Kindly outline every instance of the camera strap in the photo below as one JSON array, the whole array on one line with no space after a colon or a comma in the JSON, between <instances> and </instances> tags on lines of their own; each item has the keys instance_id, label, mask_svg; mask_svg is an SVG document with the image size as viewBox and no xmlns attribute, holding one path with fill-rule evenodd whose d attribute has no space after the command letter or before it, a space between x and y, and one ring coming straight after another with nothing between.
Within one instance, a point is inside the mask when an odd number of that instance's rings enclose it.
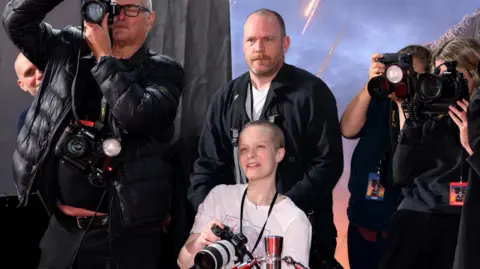
<instances>
[{"instance_id":1,"label":"camera strap","mask_svg":"<svg viewBox=\"0 0 480 269\"><path fill-rule=\"evenodd\" d=\"M107 108L107 104L108 104L105 97L103 96L102 95L100 111L100 115L98 120L100 123L104 123L105 121L106 112Z\"/></svg>"},{"instance_id":2,"label":"camera strap","mask_svg":"<svg viewBox=\"0 0 480 269\"><path fill-rule=\"evenodd\" d=\"M377 167L377 171L376 171L380 178L380 182L383 187L387 186L392 183L386 181L392 156L395 151L396 146L399 132L399 114L400 112L397 105L394 101L390 101L389 108L388 129L389 138L385 141L383 149L383 154Z\"/></svg>"},{"instance_id":3,"label":"camera strap","mask_svg":"<svg viewBox=\"0 0 480 269\"><path fill-rule=\"evenodd\" d=\"M275 204L278 194L278 192L276 192L273 198L269 208L267 218L261 230L254 246L250 253L254 254L253 253L257 247L261 239L263 234L269 217ZM243 195L241 204L240 221L240 233L244 234L243 233L243 214L246 196L247 194L248 187L247 187Z\"/></svg>"},{"instance_id":4,"label":"camera strap","mask_svg":"<svg viewBox=\"0 0 480 269\"><path fill-rule=\"evenodd\" d=\"M468 177L469 165L466 159L468 155L468 154L462 145L462 149L460 155L460 183L467 182L468 182ZM466 166L468 167L465 167Z\"/></svg>"}]
</instances>

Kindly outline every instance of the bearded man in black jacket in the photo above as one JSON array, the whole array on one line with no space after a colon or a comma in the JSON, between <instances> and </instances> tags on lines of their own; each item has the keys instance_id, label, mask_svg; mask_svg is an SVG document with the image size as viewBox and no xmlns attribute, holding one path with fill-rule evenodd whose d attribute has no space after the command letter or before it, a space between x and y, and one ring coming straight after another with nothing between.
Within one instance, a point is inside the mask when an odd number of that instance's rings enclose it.
<instances>
[{"instance_id":1,"label":"bearded man in black jacket","mask_svg":"<svg viewBox=\"0 0 480 269\"><path fill-rule=\"evenodd\" d=\"M285 63L285 56L290 44L290 39L287 35L283 18L276 12L265 8L252 13L245 22L243 43L245 59L249 67L249 71L228 83L215 95L209 108L199 142L199 157L194 164L194 171L190 177L189 200L197 210L209 192L217 185L241 182L243 174L234 155L239 153L237 145L238 134L248 122L256 120L268 120L278 125L285 134L286 150L287 154L278 167L276 187L278 192L288 197L309 216L313 227L313 235L310 268L340 268L334 258L336 243L336 230L333 220L333 203L332 192L343 171L343 152L336 100L329 88L321 79L302 69ZM264 196L265 201L273 197Z\"/></svg>"},{"instance_id":2,"label":"bearded man in black jacket","mask_svg":"<svg viewBox=\"0 0 480 269\"><path fill-rule=\"evenodd\" d=\"M111 36L108 30L107 14L100 24L85 22L83 29L70 26L58 31L42 21L63 0L15 0L8 3L3 15L3 24L8 36L27 58L44 73L44 80L28 113L17 140L18 144L13 157L14 177L21 205L26 205L30 194L37 190L51 216L49 226L40 244L42 255L39 268L70 268L71 264L78 268L158 268L163 223L168 219L172 189L172 169L168 162L169 142L173 135L174 122L184 76L183 68L172 60L145 48L144 43L155 19L150 0L115 0L120 12L113 17ZM84 145L100 144L107 139L111 142L102 155ZM118 155L119 143L122 149Z\"/></svg>"}]
</instances>

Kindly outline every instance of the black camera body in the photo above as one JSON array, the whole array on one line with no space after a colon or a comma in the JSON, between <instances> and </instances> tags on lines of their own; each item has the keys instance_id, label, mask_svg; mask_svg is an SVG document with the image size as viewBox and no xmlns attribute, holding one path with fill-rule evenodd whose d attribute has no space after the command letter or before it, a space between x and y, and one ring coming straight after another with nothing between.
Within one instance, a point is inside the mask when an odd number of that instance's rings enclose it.
<instances>
[{"instance_id":1,"label":"black camera body","mask_svg":"<svg viewBox=\"0 0 480 269\"><path fill-rule=\"evenodd\" d=\"M395 53L384 53L381 58L377 58L376 61L382 63L386 66L385 74L374 77L369 81L367 86L369 94L373 97L378 98L387 98L390 94L394 93L396 97L403 99L413 94L413 84L416 77L411 75L414 73L413 68L413 58L411 54Z\"/></svg>"},{"instance_id":2,"label":"black camera body","mask_svg":"<svg viewBox=\"0 0 480 269\"><path fill-rule=\"evenodd\" d=\"M197 253L194 260L195 266L198 269L219 269L232 262L236 263L241 262L244 256L248 255L253 258L252 254L245 248L248 240L242 233L234 234L227 225L223 229L215 224L211 230L217 236L222 239L208 246L201 251ZM233 260L236 256L237 260Z\"/></svg>"},{"instance_id":3,"label":"black camera body","mask_svg":"<svg viewBox=\"0 0 480 269\"><path fill-rule=\"evenodd\" d=\"M219 226L215 224L212 228L212 232L217 236L221 238L221 240L225 240L230 242L234 245L236 252L236 256L240 259L244 257L247 252L246 245L248 241L248 239L242 233L234 234L232 230L229 228L230 227L225 225L223 229Z\"/></svg>"},{"instance_id":4,"label":"black camera body","mask_svg":"<svg viewBox=\"0 0 480 269\"><path fill-rule=\"evenodd\" d=\"M407 69L411 67L413 64L413 58L410 54L396 53L384 53L381 58L377 58L376 61L377 62L383 63L384 65L389 66L394 64L399 66L399 67L403 69Z\"/></svg>"},{"instance_id":5,"label":"black camera body","mask_svg":"<svg viewBox=\"0 0 480 269\"><path fill-rule=\"evenodd\" d=\"M461 110L461 108L455 103L459 100L463 99L468 100L469 98L468 82L462 73L456 70L457 64L455 61L448 61L443 64L448 69L440 75L440 68L436 69L434 74L425 73L419 75L415 87L415 95L409 100L407 100L405 106L407 110L414 118L422 115L431 115L448 114L449 106L453 106Z\"/></svg>"},{"instance_id":6,"label":"black camera body","mask_svg":"<svg viewBox=\"0 0 480 269\"><path fill-rule=\"evenodd\" d=\"M105 180L109 174L113 172L118 163L114 158L120 154L121 150L121 146L119 141L113 138L103 139L104 135L101 131L93 127L89 127L83 124L74 121L67 126L56 144L54 152L65 164L84 175L91 184L97 187L105 187Z\"/></svg>"},{"instance_id":7,"label":"black camera body","mask_svg":"<svg viewBox=\"0 0 480 269\"><path fill-rule=\"evenodd\" d=\"M101 25L102 20L105 14L109 14L108 22L109 26L113 24L113 18L120 13L120 9L118 5L110 0L87 0L82 4L81 8L81 12L83 20Z\"/></svg>"}]
</instances>

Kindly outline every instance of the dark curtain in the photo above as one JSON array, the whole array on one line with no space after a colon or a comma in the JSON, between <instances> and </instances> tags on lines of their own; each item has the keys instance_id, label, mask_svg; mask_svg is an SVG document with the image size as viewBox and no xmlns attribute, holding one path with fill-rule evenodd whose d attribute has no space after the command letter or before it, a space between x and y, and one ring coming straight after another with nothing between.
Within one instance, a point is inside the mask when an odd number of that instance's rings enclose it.
<instances>
[{"instance_id":1,"label":"dark curtain","mask_svg":"<svg viewBox=\"0 0 480 269\"><path fill-rule=\"evenodd\" d=\"M193 164L197 156L197 144L207 108L213 94L231 79L232 74L231 65L231 47L229 1L221 0L153 0L153 8L156 13L156 22L149 36L149 48L173 57L183 65L186 73L186 79L176 121L176 134L173 143L173 160L177 178L175 182L175 197L172 204L172 218L168 231L165 249L169 249L165 254L165 268L176 268L176 255L187 239L193 220L193 209L185 196L189 185L189 176L193 168Z\"/></svg>"}]
</instances>

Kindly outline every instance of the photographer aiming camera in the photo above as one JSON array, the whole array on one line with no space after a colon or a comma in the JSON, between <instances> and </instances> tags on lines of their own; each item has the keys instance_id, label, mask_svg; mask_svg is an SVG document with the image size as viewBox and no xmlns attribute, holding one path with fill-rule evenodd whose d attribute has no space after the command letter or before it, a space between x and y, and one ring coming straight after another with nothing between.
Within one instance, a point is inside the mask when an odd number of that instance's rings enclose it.
<instances>
[{"instance_id":1,"label":"photographer aiming camera","mask_svg":"<svg viewBox=\"0 0 480 269\"><path fill-rule=\"evenodd\" d=\"M360 138L352 156L350 177L348 185L350 193L349 205L347 211L349 220L348 237L348 245L349 261L351 269L366 268L377 268L380 259L379 254L383 249L384 241L389 220L396 210L401 197L401 189L393 185L391 161L400 127L404 120L400 99L396 97L394 92L379 98L370 96L367 83L347 107L341 118L341 128L343 136L351 139ZM403 55L411 55L413 71L420 73L428 72L431 59L430 51L422 46L410 45L398 51L397 57ZM381 54L372 54L369 72L369 81L381 76L385 76L386 64L387 59Z\"/></svg>"},{"instance_id":2,"label":"photographer aiming camera","mask_svg":"<svg viewBox=\"0 0 480 269\"><path fill-rule=\"evenodd\" d=\"M265 257L265 251L263 237L269 235L284 236L282 256L290 256L294 259L304 264L308 264L310 251L311 237L311 226L306 214L297 207L288 197L278 194L275 183L278 164L282 161L285 155L284 135L279 127L267 121L252 121L245 126L239 137L240 165L248 180L248 184L226 185L219 185L212 189L205 200L199 207L191 233L178 257L178 263L181 268L191 268L194 264L194 257L203 249L221 239L212 232L212 226L217 225L224 229L226 224L235 234L243 234L247 239L247 249L257 257ZM209 258L217 261L217 265L232 265L234 257L229 256L231 261L226 260L220 261L221 255ZM203 268L199 263L196 268ZM198 261L204 264L208 261ZM242 261L245 257L238 257Z\"/></svg>"},{"instance_id":3,"label":"photographer aiming camera","mask_svg":"<svg viewBox=\"0 0 480 269\"><path fill-rule=\"evenodd\" d=\"M380 268L390 269L401 268L452 268L464 196L460 200L456 191L466 186L468 167L465 159L471 150L468 144L466 111L468 106L468 100L452 100L452 96L462 96L455 94L462 88L468 89L467 98L479 84L478 74L475 74L478 57L472 51L477 50L472 43L459 38L445 42L432 56L438 75L432 78L430 85L436 86L435 90L440 90L440 96L452 101L448 107L448 113L433 113L423 119L407 119L399 137L393 161L393 179L398 184L404 186L403 193L405 197L400 204L390 224L386 245ZM456 65L456 69L448 70L448 66ZM435 99L432 106L443 99ZM447 81L456 83L443 83Z\"/></svg>"},{"instance_id":4,"label":"photographer aiming camera","mask_svg":"<svg viewBox=\"0 0 480 269\"><path fill-rule=\"evenodd\" d=\"M26 206L30 193L37 191L51 216L49 226L40 244L41 252L40 268L159 268L162 227L168 218L172 189L172 171L168 161L169 143L173 134L174 122L184 75L182 67L172 60L145 48L145 39L156 18L150 0L86 1L83 6L83 18L89 18L82 27L67 27L58 31L43 21L46 15L59 4L62 0L16 0L8 3L3 14L3 24L9 38L44 75L44 79L17 140L18 144L13 157L14 178L21 206ZM93 15L97 15L97 24L93 20Z\"/></svg>"},{"instance_id":5,"label":"photographer aiming camera","mask_svg":"<svg viewBox=\"0 0 480 269\"><path fill-rule=\"evenodd\" d=\"M477 216L480 209L480 186L478 181L480 180L480 159L478 158L480 150L480 91L480 43L472 39L459 39L454 42L462 46L455 47L461 51L455 51L463 60L465 68L469 74L471 86L474 90L471 97L468 113L467 121L464 122L468 130L468 143L471 153L466 160L472 169L470 169L462 211L459 232L458 241L453 269L470 269L477 268L480 261L478 253L480 238L478 231L480 224L480 218ZM477 69L475 72L475 63L476 62Z\"/></svg>"}]
</instances>

